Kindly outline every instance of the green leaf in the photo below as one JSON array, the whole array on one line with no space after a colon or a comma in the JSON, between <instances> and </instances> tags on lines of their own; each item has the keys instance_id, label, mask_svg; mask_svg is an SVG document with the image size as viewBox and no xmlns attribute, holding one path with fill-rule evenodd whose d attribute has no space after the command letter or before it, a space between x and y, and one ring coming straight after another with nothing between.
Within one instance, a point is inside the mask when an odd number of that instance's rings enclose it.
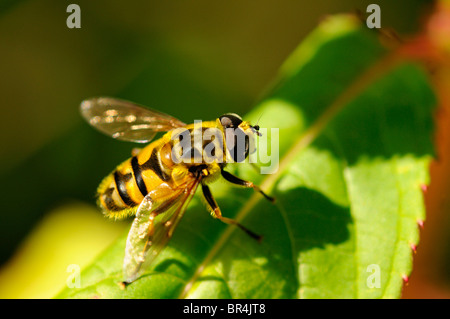
<instances>
[{"instance_id":1,"label":"green leaf","mask_svg":"<svg viewBox=\"0 0 450 319\"><path fill-rule=\"evenodd\" d=\"M272 90L246 117L255 123L261 115L260 125L269 129L269 140L260 149L275 151L270 143L277 140L276 130L271 133L270 128L278 129L279 155L278 169L273 174L261 175L249 165L238 164L233 168L236 175L256 182L278 199L274 206L260 195L219 182L213 184L213 192L225 216L236 218L255 232L265 235L260 244L235 227L224 225L208 216L199 196L195 197L169 245L146 274L122 291L119 286L126 234L81 273L81 288L64 289L57 297L63 298L398 298L402 292L403 276L410 275L412 260L411 245L417 245L419 238L418 221L425 218L421 186L428 183L428 166L433 154L432 136L433 126L432 114L436 101L425 72L418 65L397 59L395 54L384 49L374 34L362 26L352 16L335 16L326 20L302 43L281 68L280 76Z\"/></svg>"}]
</instances>

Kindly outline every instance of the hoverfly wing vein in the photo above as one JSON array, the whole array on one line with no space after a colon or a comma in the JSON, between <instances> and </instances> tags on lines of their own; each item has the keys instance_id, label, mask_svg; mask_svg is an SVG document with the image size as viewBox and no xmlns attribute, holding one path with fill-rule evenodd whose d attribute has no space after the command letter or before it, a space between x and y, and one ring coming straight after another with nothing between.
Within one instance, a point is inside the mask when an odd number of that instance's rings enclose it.
<instances>
[{"instance_id":1,"label":"hoverfly wing vein","mask_svg":"<svg viewBox=\"0 0 450 319\"><path fill-rule=\"evenodd\" d=\"M140 143L146 143L153 139L157 132L161 132L168 131L174 128L185 126L186 124L171 116L161 112L147 108L131 102L113 98L103 97L84 100L79 107L82 115L90 125L96 128L103 133L119 140L130 141Z\"/></svg>"}]
</instances>

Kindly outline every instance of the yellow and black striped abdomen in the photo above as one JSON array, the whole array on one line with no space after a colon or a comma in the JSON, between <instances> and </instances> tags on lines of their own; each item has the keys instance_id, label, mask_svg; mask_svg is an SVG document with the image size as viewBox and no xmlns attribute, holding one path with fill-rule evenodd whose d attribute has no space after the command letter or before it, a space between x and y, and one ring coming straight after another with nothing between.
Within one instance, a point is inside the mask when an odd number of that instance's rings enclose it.
<instances>
[{"instance_id":1,"label":"yellow and black striped abdomen","mask_svg":"<svg viewBox=\"0 0 450 319\"><path fill-rule=\"evenodd\" d=\"M99 205L102 209L105 215L112 218L119 219L135 214L137 208L147 194L166 180L167 176L161 174L162 168L161 162L159 156L159 151L162 145L160 141L155 141L146 147L137 155L127 160L121 164L108 176L101 183L97 191Z\"/></svg>"}]
</instances>

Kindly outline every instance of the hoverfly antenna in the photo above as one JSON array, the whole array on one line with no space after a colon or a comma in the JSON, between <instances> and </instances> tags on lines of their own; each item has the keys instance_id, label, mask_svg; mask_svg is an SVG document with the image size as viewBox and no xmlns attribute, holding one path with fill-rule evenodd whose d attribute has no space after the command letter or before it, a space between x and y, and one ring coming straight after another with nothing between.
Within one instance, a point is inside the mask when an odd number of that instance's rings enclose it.
<instances>
[{"instance_id":1,"label":"hoverfly antenna","mask_svg":"<svg viewBox=\"0 0 450 319\"><path fill-rule=\"evenodd\" d=\"M261 114L258 119L255 125L251 127L255 130L255 131L258 136L262 136L262 133L259 132L260 128L260 126L258 124L263 114Z\"/></svg>"},{"instance_id":2,"label":"hoverfly antenna","mask_svg":"<svg viewBox=\"0 0 450 319\"><path fill-rule=\"evenodd\" d=\"M261 112L261 114L258 119L256 123L255 127L258 127L259 130L259 125L258 125L261 118L263 114Z\"/></svg>"}]
</instances>

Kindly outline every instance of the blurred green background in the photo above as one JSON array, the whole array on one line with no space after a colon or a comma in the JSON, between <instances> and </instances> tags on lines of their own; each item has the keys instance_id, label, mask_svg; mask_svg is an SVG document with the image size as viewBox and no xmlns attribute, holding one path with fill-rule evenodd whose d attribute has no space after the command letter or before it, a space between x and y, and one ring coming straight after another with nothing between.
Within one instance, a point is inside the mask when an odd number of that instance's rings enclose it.
<instances>
[{"instance_id":1,"label":"blurred green background","mask_svg":"<svg viewBox=\"0 0 450 319\"><path fill-rule=\"evenodd\" d=\"M0 91L2 112L1 157L0 173L3 208L0 213L0 298L50 298L63 287L69 274L66 270L69 264L85 265L127 228L127 222L114 223L104 219L94 205L95 190L99 182L119 163L128 157L134 145L113 140L98 133L81 120L78 109L79 103L89 97L103 95L124 98L171 114L188 123L195 119L213 119L225 112L246 113L269 87L282 62L325 15L344 12L361 12L365 17L368 4L375 3L381 5L382 27L393 28L403 36L419 31L424 15L429 12L432 2L423 0L369 1L345 0L318 0L310 4L304 1L285 0L279 1L89 1L24 0L20 1L0 1ZM67 7L71 2L81 6L81 29L70 29L66 27Z\"/></svg>"}]
</instances>

